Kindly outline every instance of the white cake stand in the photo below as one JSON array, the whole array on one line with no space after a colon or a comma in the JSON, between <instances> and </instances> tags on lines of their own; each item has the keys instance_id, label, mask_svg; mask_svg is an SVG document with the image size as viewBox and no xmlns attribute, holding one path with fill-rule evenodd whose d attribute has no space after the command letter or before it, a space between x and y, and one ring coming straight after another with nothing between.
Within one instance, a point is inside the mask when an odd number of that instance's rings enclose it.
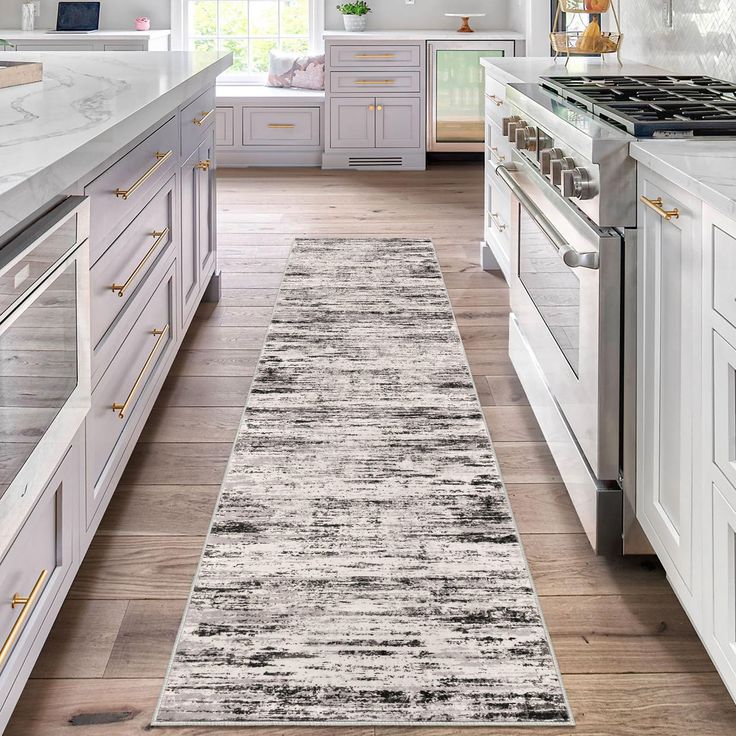
<instances>
[{"instance_id":1,"label":"white cake stand","mask_svg":"<svg viewBox=\"0 0 736 736\"><path fill-rule=\"evenodd\" d=\"M485 17L486 13L445 13L445 17L454 17L462 19L462 23L457 32L462 33L469 33L474 31L469 24L469 18Z\"/></svg>"}]
</instances>

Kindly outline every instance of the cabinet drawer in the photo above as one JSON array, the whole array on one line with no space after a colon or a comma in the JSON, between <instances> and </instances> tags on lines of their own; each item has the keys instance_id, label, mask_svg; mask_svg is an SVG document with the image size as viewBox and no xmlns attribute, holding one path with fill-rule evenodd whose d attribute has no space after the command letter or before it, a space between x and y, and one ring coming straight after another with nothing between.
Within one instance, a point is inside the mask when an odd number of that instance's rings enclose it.
<instances>
[{"instance_id":1,"label":"cabinet drawer","mask_svg":"<svg viewBox=\"0 0 736 736\"><path fill-rule=\"evenodd\" d=\"M118 441L128 426L135 425L151 391L160 366L168 355L174 344L176 306L175 301L175 263L173 263L159 283L101 379L93 391L90 412L87 419L87 524L93 517L105 489L103 476L108 465L114 468Z\"/></svg>"},{"instance_id":2,"label":"cabinet drawer","mask_svg":"<svg viewBox=\"0 0 736 736\"><path fill-rule=\"evenodd\" d=\"M96 347L114 321L138 291L160 257L173 244L175 180L173 176L164 187L138 215L91 269L91 325L92 345Z\"/></svg>"},{"instance_id":3,"label":"cabinet drawer","mask_svg":"<svg viewBox=\"0 0 736 736\"><path fill-rule=\"evenodd\" d=\"M90 238L90 255L92 264L101 256L109 242L125 228L165 181L173 175L177 167L178 135L177 119L173 118L165 124L98 177L85 188L85 192L90 198L91 211Z\"/></svg>"},{"instance_id":4,"label":"cabinet drawer","mask_svg":"<svg viewBox=\"0 0 736 736\"><path fill-rule=\"evenodd\" d=\"M181 110L181 150L182 158L187 158L199 145L204 136L206 130L215 123L216 114L215 105L215 88L211 87L201 94L198 98Z\"/></svg>"},{"instance_id":5,"label":"cabinet drawer","mask_svg":"<svg viewBox=\"0 0 736 736\"><path fill-rule=\"evenodd\" d=\"M379 92L383 93L390 92L420 92L420 71L405 71L388 73L384 72L356 72L340 71L330 73L329 81L331 93L348 93L361 92L374 93Z\"/></svg>"},{"instance_id":6,"label":"cabinet drawer","mask_svg":"<svg viewBox=\"0 0 736 736\"><path fill-rule=\"evenodd\" d=\"M712 237L713 253L713 307L726 319L736 327L736 236L718 227L713 227Z\"/></svg>"},{"instance_id":7,"label":"cabinet drawer","mask_svg":"<svg viewBox=\"0 0 736 736\"><path fill-rule=\"evenodd\" d=\"M243 144L247 146L267 146L280 145L303 146L320 146L320 108L285 108L281 107L261 108L243 108Z\"/></svg>"},{"instance_id":8,"label":"cabinet drawer","mask_svg":"<svg viewBox=\"0 0 736 736\"><path fill-rule=\"evenodd\" d=\"M0 664L0 672L11 672L12 676L0 677L0 705L5 701L9 690L59 590L65 581L74 563L74 537L77 519L78 500L82 491L82 472L80 448L76 442L67 452L17 536L0 563L0 596L4 604L0 608L0 641L6 644ZM30 599L26 603L20 602L14 607L8 605L16 595Z\"/></svg>"},{"instance_id":9,"label":"cabinet drawer","mask_svg":"<svg viewBox=\"0 0 736 736\"><path fill-rule=\"evenodd\" d=\"M495 107L501 107L506 98L506 88L505 84L486 75L485 84L485 91L486 99L492 103Z\"/></svg>"},{"instance_id":10,"label":"cabinet drawer","mask_svg":"<svg viewBox=\"0 0 736 736\"><path fill-rule=\"evenodd\" d=\"M390 67L419 67L421 60L421 45L405 45L393 44L391 45L330 45L329 61L330 67L356 67L367 68Z\"/></svg>"},{"instance_id":11,"label":"cabinet drawer","mask_svg":"<svg viewBox=\"0 0 736 736\"><path fill-rule=\"evenodd\" d=\"M713 330L713 437L714 445L713 450L715 463L732 484L736 487L736 346Z\"/></svg>"},{"instance_id":12,"label":"cabinet drawer","mask_svg":"<svg viewBox=\"0 0 736 736\"><path fill-rule=\"evenodd\" d=\"M486 226L491 233L504 245L504 249L510 254L511 242L510 238L511 210L510 195L506 189L502 189L497 186L491 180L486 183L487 189L487 197Z\"/></svg>"},{"instance_id":13,"label":"cabinet drawer","mask_svg":"<svg viewBox=\"0 0 736 736\"><path fill-rule=\"evenodd\" d=\"M502 133L501 127L492 121L486 121L486 152L489 169L495 183L502 189L507 190L506 186L497 175L495 172L496 167L502 164L508 164L512 163L513 149L507 138Z\"/></svg>"}]
</instances>

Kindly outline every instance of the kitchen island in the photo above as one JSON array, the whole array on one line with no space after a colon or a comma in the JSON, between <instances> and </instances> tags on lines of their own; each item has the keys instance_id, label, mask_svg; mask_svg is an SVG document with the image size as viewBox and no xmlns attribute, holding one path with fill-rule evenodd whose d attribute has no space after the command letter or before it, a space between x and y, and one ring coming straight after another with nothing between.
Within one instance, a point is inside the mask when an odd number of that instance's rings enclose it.
<instances>
[{"instance_id":1,"label":"kitchen island","mask_svg":"<svg viewBox=\"0 0 736 736\"><path fill-rule=\"evenodd\" d=\"M44 65L44 81L0 90L0 412L3 452L0 461L0 586L4 599L16 601L0 611L0 731L7 721L108 504L200 300L217 297L214 189L215 78L231 64L231 57L165 52L9 53L0 59L38 61Z\"/></svg>"}]
</instances>

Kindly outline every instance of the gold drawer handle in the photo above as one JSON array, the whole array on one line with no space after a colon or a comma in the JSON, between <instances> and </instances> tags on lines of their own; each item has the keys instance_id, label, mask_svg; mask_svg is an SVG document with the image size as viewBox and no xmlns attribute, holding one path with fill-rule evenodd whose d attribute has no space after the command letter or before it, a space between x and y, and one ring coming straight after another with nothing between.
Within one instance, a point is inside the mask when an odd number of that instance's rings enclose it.
<instances>
[{"instance_id":1,"label":"gold drawer handle","mask_svg":"<svg viewBox=\"0 0 736 736\"><path fill-rule=\"evenodd\" d=\"M125 413L129 405L136 393L148 369L152 362L161 343L169 332L170 327L168 323L163 329L155 329L151 331L151 334L158 337L139 374L128 395L124 403L113 403L111 407L113 411L117 412L120 419L125 418Z\"/></svg>"},{"instance_id":2,"label":"gold drawer handle","mask_svg":"<svg viewBox=\"0 0 736 736\"><path fill-rule=\"evenodd\" d=\"M490 147L491 154L491 158L497 163L502 163L506 161L506 157L500 154L497 147Z\"/></svg>"},{"instance_id":3,"label":"gold drawer handle","mask_svg":"<svg viewBox=\"0 0 736 736\"><path fill-rule=\"evenodd\" d=\"M395 84L396 80L394 79L372 80L368 80L358 79L360 80L355 80L355 84L362 85L367 85L384 86L391 85Z\"/></svg>"},{"instance_id":4,"label":"gold drawer handle","mask_svg":"<svg viewBox=\"0 0 736 736\"><path fill-rule=\"evenodd\" d=\"M21 606L20 614L14 623L0 651L0 666L2 666L7 658L12 649L16 639L22 630L27 618L34 606L48 576L48 571L44 569L39 576L30 593L27 597L15 593L11 601L11 607Z\"/></svg>"},{"instance_id":5,"label":"gold drawer handle","mask_svg":"<svg viewBox=\"0 0 736 736\"><path fill-rule=\"evenodd\" d=\"M507 227L501 221L499 217L496 213L490 213L490 216L493 223L500 232L504 231Z\"/></svg>"},{"instance_id":6,"label":"gold drawer handle","mask_svg":"<svg viewBox=\"0 0 736 736\"><path fill-rule=\"evenodd\" d=\"M354 54L354 59L388 59L395 58L396 54L394 53L358 53Z\"/></svg>"},{"instance_id":7,"label":"gold drawer handle","mask_svg":"<svg viewBox=\"0 0 736 736\"><path fill-rule=\"evenodd\" d=\"M194 168L200 170L204 171L208 171L213 163L208 159L199 162L194 165Z\"/></svg>"},{"instance_id":8,"label":"gold drawer handle","mask_svg":"<svg viewBox=\"0 0 736 736\"><path fill-rule=\"evenodd\" d=\"M160 245L169 235L169 228L165 227L163 231L155 231L151 233L152 237L156 238L156 240L124 283L120 285L115 283L111 284L111 290L118 293L118 297L123 297L127 289L136 278L150 258Z\"/></svg>"},{"instance_id":9,"label":"gold drawer handle","mask_svg":"<svg viewBox=\"0 0 736 736\"><path fill-rule=\"evenodd\" d=\"M371 105L368 106L368 110L370 111L374 111L375 110L375 106L371 104Z\"/></svg>"},{"instance_id":10,"label":"gold drawer handle","mask_svg":"<svg viewBox=\"0 0 736 736\"><path fill-rule=\"evenodd\" d=\"M680 217L680 213L678 209L666 210L663 207L663 201L661 196L653 200L642 195L640 199L641 202L653 210L663 218L669 221L672 219L677 219Z\"/></svg>"},{"instance_id":11,"label":"gold drawer handle","mask_svg":"<svg viewBox=\"0 0 736 736\"><path fill-rule=\"evenodd\" d=\"M201 117L192 119L193 124L197 126L202 126L205 122L216 110L212 109L210 111L205 113L200 113Z\"/></svg>"},{"instance_id":12,"label":"gold drawer handle","mask_svg":"<svg viewBox=\"0 0 736 736\"><path fill-rule=\"evenodd\" d=\"M269 128L278 129L287 129L294 128L296 124L290 123L270 123L266 126Z\"/></svg>"},{"instance_id":13,"label":"gold drawer handle","mask_svg":"<svg viewBox=\"0 0 736 736\"><path fill-rule=\"evenodd\" d=\"M164 153L158 152L155 153L156 162L132 185L127 189L116 189L114 193L118 197L126 200L151 177L162 167L165 162L173 156L173 149Z\"/></svg>"},{"instance_id":14,"label":"gold drawer handle","mask_svg":"<svg viewBox=\"0 0 736 736\"><path fill-rule=\"evenodd\" d=\"M499 98L492 94L487 94L486 96L487 98L498 106L503 106L504 102L504 100L499 99Z\"/></svg>"}]
</instances>

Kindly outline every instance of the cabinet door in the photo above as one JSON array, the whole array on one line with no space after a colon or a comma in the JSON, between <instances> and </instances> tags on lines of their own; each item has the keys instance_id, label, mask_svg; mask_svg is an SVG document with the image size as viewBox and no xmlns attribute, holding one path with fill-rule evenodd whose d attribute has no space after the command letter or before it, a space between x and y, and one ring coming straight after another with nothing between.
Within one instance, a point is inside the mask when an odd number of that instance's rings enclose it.
<instances>
[{"instance_id":1,"label":"cabinet door","mask_svg":"<svg viewBox=\"0 0 736 736\"><path fill-rule=\"evenodd\" d=\"M329 103L330 109L330 143L332 148L373 148L375 144L375 100L371 98L331 98Z\"/></svg>"},{"instance_id":2,"label":"cabinet door","mask_svg":"<svg viewBox=\"0 0 736 736\"><path fill-rule=\"evenodd\" d=\"M400 99L384 97L376 99L376 148L419 148L421 144L421 110L419 97Z\"/></svg>"},{"instance_id":3,"label":"cabinet door","mask_svg":"<svg viewBox=\"0 0 736 736\"><path fill-rule=\"evenodd\" d=\"M198 148L198 163L201 168L196 168L198 177L197 186L197 217L198 239L198 252L200 279L200 287L203 288L206 282L206 278L213 264L215 253L214 213L215 209L215 127L211 126L204 141Z\"/></svg>"},{"instance_id":4,"label":"cabinet door","mask_svg":"<svg viewBox=\"0 0 736 736\"><path fill-rule=\"evenodd\" d=\"M194 166L200 161L199 153L197 149L182 166L180 179L181 185L181 256L180 260L181 280L181 291L183 307L183 320L185 324L188 316L196 305L199 292L200 271L199 244L199 205L200 170Z\"/></svg>"},{"instance_id":5,"label":"cabinet door","mask_svg":"<svg viewBox=\"0 0 736 736\"><path fill-rule=\"evenodd\" d=\"M700 464L699 460L701 371L700 367L702 255L700 245L700 204L685 193L643 169L639 181L639 193L659 207L659 211L642 203L639 207L638 356L637 516L667 571L673 586L682 598L693 597L693 533L697 526L698 504L693 502ZM679 216L666 219L660 210L676 210Z\"/></svg>"}]
</instances>

